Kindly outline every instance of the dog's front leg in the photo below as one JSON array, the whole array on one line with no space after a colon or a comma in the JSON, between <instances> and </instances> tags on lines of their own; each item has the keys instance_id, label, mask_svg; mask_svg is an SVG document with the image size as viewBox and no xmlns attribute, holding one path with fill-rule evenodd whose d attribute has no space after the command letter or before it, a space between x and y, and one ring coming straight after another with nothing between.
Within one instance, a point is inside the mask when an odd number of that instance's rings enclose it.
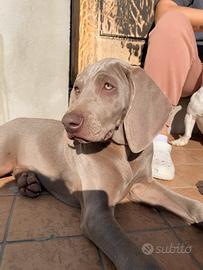
<instances>
[{"instance_id":1,"label":"dog's front leg","mask_svg":"<svg viewBox=\"0 0 203 270\"><path fill-rule=\"evenodd\" d=\"M138 247L132 242L130 240L124 232L116 221L113 215L113 209L108 206L108 198L107 194L103 191L84 191L82 194L82 222L81 226L83 233L103 251L112 261L119 270L147 270L160 269L154 258L150 256L144 255Z\"/></svg>"},{"instance_id":2,"label":"dog's front leg","mask_svg":"<svg viewBox=\"0 0 203 270\"><path fill-rule=\"evenodd\" d=\"M182 146L186 145L190 139L192 135L192 133L195 123L196 120L194 116L188 113L185 116L184 122L185 124L185 132L183 136L176 140L170 142L174 145L181 146Z\"/></svg>"},{"instance_id":3,"label":"dog's front leg","mask_svg":"<svg viewBox=\"0 0 203 270\"><path fill-rule=\"evenodd\" d=\"M203 205L200 201L191 199L175 192L167 188L160 183L154 180L150 182L144 182L134 186L131 191L129 197L132 201L139 202L148 203L155 206L161 206L165 208L186 220L188 224L197 224L200 226L203 222Z\"/></svg>"}]
</instances>

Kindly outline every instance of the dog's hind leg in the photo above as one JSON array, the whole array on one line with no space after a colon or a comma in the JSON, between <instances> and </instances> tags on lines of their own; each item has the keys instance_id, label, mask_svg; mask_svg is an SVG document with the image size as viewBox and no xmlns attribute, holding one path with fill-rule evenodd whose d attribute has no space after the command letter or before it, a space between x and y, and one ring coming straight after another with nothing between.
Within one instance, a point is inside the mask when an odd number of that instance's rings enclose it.
<instances>
[{"instance_id":1,"label":"dog's hind leg","mask_svg":"<svg viewBox=\"0 0 203 270\"><path fill-rule=\"evenodd\" d=\"M15 166L15 158L10 149L6 147L6 144L3 144L0 135L0 177L2 177L12 172Z\"/></svg>"},{"instance_id":2,"label":"dog's hind leg","mask_svg":"<svg viewBox=\"0 0 203 270\"><path fill-rule=\"evenodd\" d=\"M14 162L12 162L5 160L2 162L1 161L2 159L0 158L0 177L2 177L12 172L14 166Z\"/></svg>"},{"instance_id":3,"label":"dog's hind leg","mask_svg":"<svg viewBox=\"0 0 203 270\"><path fill-rule=\"evenodd\" d=\"M130 192L129 197L131 201L147 203L156 206L161 206L181 217L186 220L188 224L199 223L203 223L203 203L200 202L181 195L166 188L162 185L154 180L150 182L142 183L135 184Z\"/></svg>"},{"instance_id":4,"label":"dog's hind leg","mask_svg":"<svg viewBox=\"0 0 203 270\"><path fill-rule=\"evenodd\" d=\"M12 172L15 166L16 162L15 155L13 151L12 152L12 147L9 141L8 137L2 128L1 126L0 128L0 177L2 177Z\"/></svg>"}]
</instances>

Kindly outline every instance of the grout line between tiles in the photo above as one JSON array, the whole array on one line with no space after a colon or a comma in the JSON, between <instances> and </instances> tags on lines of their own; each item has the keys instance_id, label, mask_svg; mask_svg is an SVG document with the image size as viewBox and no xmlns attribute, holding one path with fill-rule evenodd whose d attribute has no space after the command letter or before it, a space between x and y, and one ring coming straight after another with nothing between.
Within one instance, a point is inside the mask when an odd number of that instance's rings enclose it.
<instances>
[{"instance_id":1,"label":"grout line between tiles","mask_svg":"<svg viewBox=\"0 0 203 270\"><path fill-rule=\"evenodd\" d=\"M64 239L84 238L86 238L84 235L80 234L78 235L72 235L56 236L52 235L48 237L35 238L27 239L9 240L4 241L9 245L12 244L24 243L29 242L40 242L53 240ZM168 230L172 229L168 226L169 227L154 228L150 229L138 230L126 231L126 234L141 233L160 231ZM174 227L174 228L187 227L188 225L179 225L175 226Z\"/></svg>"},{"instance_id":2,"label":"grout line between tiles","mask_svg":"<svg viewBox=\"0 0 203 270\"><path fill-rule=\"evenodd\" d=\"M31 242L40 242L53 240L62 239L67 239L80 238L84 238L89 239L82 234L78 234L80 235L72 235L56 236L52 235L48 237L34 238L26 239L10 240L6 240L6 244L11 244ZM171 228L167 227L162 227L160 228L154 228L150 229L138 230L127 231L125 232L126 234L139 233L143 233L157 231L169 230ZM181 226L177 226L178 228ZM184 228L184 225L183 226Z\"/></svg>"},{"instance_id":3,"label":"grout line between tiles","mask_svg":"<svg viewBox=\"0 0 203 270\"><path fill-rule=\"evenodd\" d=\"M16 194L0 194L0 197L7 197L16 196Z\"/></svg>"},{"instance_id":4,"label":"grout line between tiles","mask_svg":"<svg viewBox=\"0 0 203 270\"><path fill-rule=\"evenodd\" d=\"M81 233L80 235L76 235L64 236L54 236L52 235L48 237L35 238L31 239L27 239L11 240L7 240L6 242L8 245L13 244L17 244L33 242L40 242L53 240L64 239L68 239L81 238L85 238Z\"/></svg>"},{"instance_id":5,"label":"grout line between tiles","mask_svg":"<svg viewBox=\"0 0 203 270\"><path fill-rule=\"evenodd\" d=\"M202 162L176 162L175 165L178 169L178 166L184 166L182 165L187 166L202 166Z\"/></svg>"},{"instance_id":6,"label":"grout line between tiles","mask_svg":"<svg viewBox=\"0 0 203 270\"><path fill-rule=\"evenodd\" d=\"M196 150L201 151L201 149L199 147L203 146L202 145L198 145L198 147L197 146L195 147L186 147L186 145L183 147L178 147L174 146L173 150L174 152L179 151L177 152L182 151L192 151L190 150L195 151Z\"/></svg>"},{"instance_id":7,"label":"grout line between tiles","mask_svg":"<svg viewBox=\"0 0 203 270\"><path fill-rule=\"evenodd\" d=\"M9 197L13 196L20 197L25 197L18 193L14 193L12 194L0 194L0 197ZM53 197L54 196L48 193L43 193L45 194L40 194L39 198L40 197L51 196Z\"/></svg>"},{"instance_id":8,"label":"grout line between tiles","mask_svg":"<svg viewBox=\"0 0 203 270\"><path fill-rule=\"evenodd\" d=\"M16 196L14 194L13 199L10 209L9 214L9 215L7 219L7 221L5 227L4 237L1 245L0 261L0 266L1 266L3 258L5 247L7 243L6 241L8 234L11 221L14 208L16 200Z\"/></svg>"}]
</instances>

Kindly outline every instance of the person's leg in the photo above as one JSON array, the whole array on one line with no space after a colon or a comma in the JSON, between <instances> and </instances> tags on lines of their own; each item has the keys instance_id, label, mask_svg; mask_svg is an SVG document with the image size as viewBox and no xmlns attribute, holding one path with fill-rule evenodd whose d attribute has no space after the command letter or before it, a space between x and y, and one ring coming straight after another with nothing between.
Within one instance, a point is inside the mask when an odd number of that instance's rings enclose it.
<instances>
[{"instance_id":1,"label":"person's leg","mask_svg":"<svg viewBox=\"0 0 203 270\"><path fill-rule=\"evenodd\" d=\"M167 13L160 19L155 27L150 34L149 40L149 44L146 57L144 69L148 74L156 83L169 99L172 105L176 105L184 91L184 96L191 94L200 87L200 81L198 87L197 83L200 78L202 71L202 67L200 59L199 60L195 36L192 27L188 19L182 14L173 11Z\"/></svg>"},{"instance_id":2,"label":"person's leg","mask_svg":"<svg viewBox=\"0 0 203 270\"><path fill-rule=\"evenodd\" d=\"M147 52L144 69L148 74L156 83L169 99L172 105L177 105L178 102L181 96L189 96L200 87L201 81L202 66L198 55L196 41L192 27L188 19L184 15L177 12L168 12L160 19L155 27L150 34L148 50ZM154 141L153 177L169 180L174 177L174 166L170 156L171 147L167 142L167 137L159 136ZM165 125L160 133L163 135L167 135L167 126Z\"/></svg>"}]
</instances>

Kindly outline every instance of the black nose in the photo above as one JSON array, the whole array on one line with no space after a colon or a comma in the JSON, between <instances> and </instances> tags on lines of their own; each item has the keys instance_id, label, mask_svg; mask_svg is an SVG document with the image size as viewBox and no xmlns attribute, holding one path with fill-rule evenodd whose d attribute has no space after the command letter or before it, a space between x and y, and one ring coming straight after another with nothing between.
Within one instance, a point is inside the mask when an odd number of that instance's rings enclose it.
<instances>
[{"instance_id":1,"label":"black nose","mask_svg":"<svg viewBox=\"0 0 203 270\"><path fill-rule=\"evenodd\" d=\"M66 114L65 114L62 119L62 122L65 128L68 133L74 133L78 131L82 125L83 123L83 116L81 114L73 112L71 112Z\"/></svg>"}]
</instances>

